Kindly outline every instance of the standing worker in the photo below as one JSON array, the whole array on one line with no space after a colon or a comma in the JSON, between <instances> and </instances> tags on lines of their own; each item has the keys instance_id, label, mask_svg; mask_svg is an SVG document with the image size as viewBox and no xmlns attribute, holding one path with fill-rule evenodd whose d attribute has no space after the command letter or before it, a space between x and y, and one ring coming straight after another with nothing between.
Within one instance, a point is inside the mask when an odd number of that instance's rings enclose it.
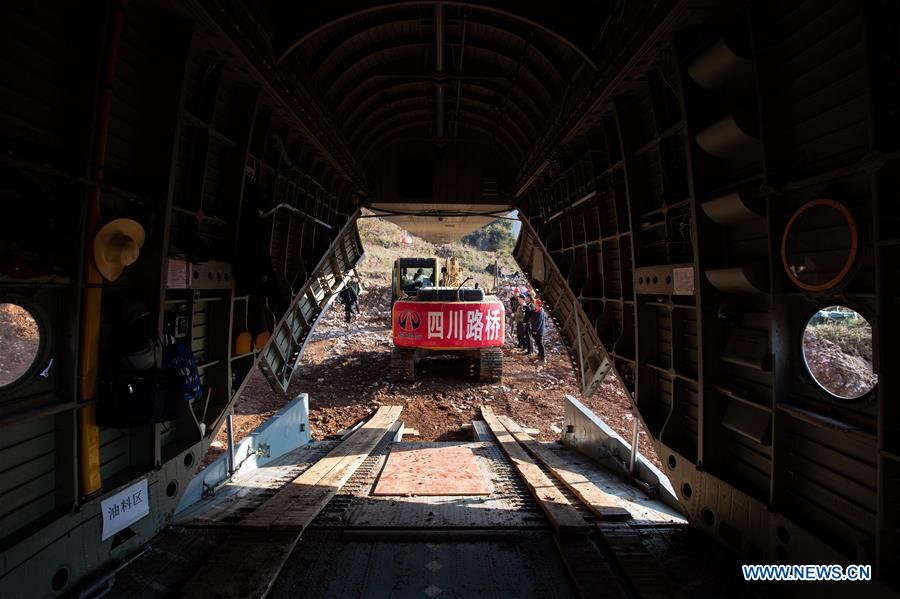
<instances>
[{"instance_id":1,"label":"standing worker","mask_svg":"<svg viewBox=\"0 0 900 599\"><path fill-rule=\"evenodd\" d=\"M527 353L531 353L531 347L530 338L527 331L526 308L525 299L523 295L516 296L516 308L513 314L513 320L515 324L518 343L518 349L524 350Z\"/></svg>"},{"instance_id":2,"label":"standing worker","mask_svg":"<svg viewBox=\"0 0 900 599\"><path fill-rule=\"evenodd\" d=\"M545 360L545 351L543 343L543 337L545 320L544 315L543 304L541 300L535 299L533 302L533 308L530 312L528 324L538 352L538 358L541 362Z\"/></svg>"},{"instance_id":3,"label":"standing worker","mask_svg":"<svg viewBox=\"0 0 900 599\"><path fill-rule=\"evenodd\" d=\"M350 323L352 319L354 309L357 314L359 314L358 295L352 284L348 284L339 292L339 297L345 308L345 322Z\"/></svg>"},{"instance_id":4,"label":"standing worker","mask_svg":"<svg viewBox=\"0 0 900 599\"><path fill-rule=\"evenodd\" d=\"M518 304L517 300L519 293L519 287L514 287L511 295L509 299L510 308L510 312L514 312Z\"/></svg>"},{"instance_id":5,"label":"standing worker","mask_svg":"<svg viewBox=\"0 0 900 599\"><path fill-rule=\"evenodd\" d=\"M514 287L513 292L509 299L509 312L510 317L508 321L510 326L512 327L518 338L518 331L515 320L515 314L518 307L518 287Z\"/></svg>"},{"instance_id":6,"label":"standing worker","mask_svg":"<svg viewBox=\"0 0 900 599\"><path fill-rule=\"evenodd\" d=\"M533 348L530 327L530 323L534 308L531 297L523 293L520 297L522 326L522 331L524 339L524 355L531 355L533 352Z\"/></svg>"}]
</instances>

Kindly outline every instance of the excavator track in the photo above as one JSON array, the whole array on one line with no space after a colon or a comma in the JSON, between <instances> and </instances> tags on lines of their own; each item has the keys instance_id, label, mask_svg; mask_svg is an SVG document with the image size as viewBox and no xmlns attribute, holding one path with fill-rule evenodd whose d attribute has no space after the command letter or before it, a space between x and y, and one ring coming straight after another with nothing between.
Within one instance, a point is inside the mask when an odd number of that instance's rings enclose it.
<instances>
[{"instance_id":1,"label":"excavator track","mask_svg":"<svg viewBox=\"0 0 900 599\"><path fill-rule=\"evenodd\" d=\"M483 382L498 382L502 380L503 368L503 358L501 348L485 348L480 350L479 367L479 380Z\"/></svg>"},{"instance_id":2,"label":"excavator track","mask_svg":"<svg viewBox=\"0 0 900 599\"><path fill-rule=\"evenodd\" d=\"M390 365L391 375L391 379L395 382L413 382L415 379L415 356L414 351L395 347L392 352Z\"/></svg>"}]
</instances>

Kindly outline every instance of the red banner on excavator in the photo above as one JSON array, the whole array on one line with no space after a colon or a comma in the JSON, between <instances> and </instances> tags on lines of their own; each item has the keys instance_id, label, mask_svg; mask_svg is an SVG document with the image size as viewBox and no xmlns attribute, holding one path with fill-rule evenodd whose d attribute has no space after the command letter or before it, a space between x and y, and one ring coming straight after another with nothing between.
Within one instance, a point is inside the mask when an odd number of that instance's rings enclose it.
<instances>
[{"instance_id":1,"label":"red banner on excavator","mask_svg":"<svg viewBox=\"0 0 900 599\"><path fill-rule=\"evenodd\" d=\"M504 341L505 325L504 306L498 301L472 302L432 302L399 300L394 304L392 314L392 330L394 346L409 348L446 349L473 349L502 346Z\"/></svg>"}]
</instances>

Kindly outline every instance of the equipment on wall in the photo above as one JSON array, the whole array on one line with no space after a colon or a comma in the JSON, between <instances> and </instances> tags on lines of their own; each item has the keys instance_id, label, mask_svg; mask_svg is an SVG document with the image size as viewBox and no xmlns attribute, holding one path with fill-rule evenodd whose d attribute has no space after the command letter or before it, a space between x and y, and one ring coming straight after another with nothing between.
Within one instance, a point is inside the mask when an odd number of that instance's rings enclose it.
<instances>
[{"instance_id":1,"label":"equipment on wall","mask_svg":"<svg viewBox=\"0 0 900 599\"><path fill-rule=\"evenodd\" d=\"M145 232L143 227L136 221L126 218L120 218L109 222L100 229L94 239L94 260L98 270L106 280L111 282L117 280L121 275L123 270L137 260L145 240Z\"/></svg>"},{"instance_id":2,"label":"equipment on wall","mask_svg":"<svg viewBox=\"0 0 900 599\"><path fill-rule=\"evenodd\" d=\"M183 399L190 402L200 396L202 385L196 359L190 347L182 340L175 339L171 326L167 326L163 346L163 368L171 369L179 373L183 378Z\"/></svg>"},{"instance_id":3,"label":"equipment on wall","mask_svg":"<svg viewBox=\"0 0 900 599\"><path fill-rule=\"evenodd\" d=\"M267 331L262 331L256 335L255 342L254 346L257 351L260 351L264 348L270 337L270 333Z\"/></svg>"},{"instance_id":4,"label":"equipment on wall","mask_svg":"<svg viewBox=\"0 0 900 599\"><path fill-rule=\"evenodd\" d=\"M144 371L152 369L157 365L160 351L160 345L151 316L150 312L143 303L133 299L128 299L123 301L120 311L119 335L118 344L121 355L119 362L120 367L126 371Z\"/></svg>"},{"instance_id":5,"label":"equipment on wall","mask_svg":"<svg viewBox=\"0 0 900 599\"><path fill-rule=\"evenodd\" d=\"M233 354L233 356L239 356L247 354L253 351L253 337L249 331L243 331L238 334L235 340L235 344Z\"/></svg>"},{"instance_id":6,"label":"equipment on wall","mask_svg":"<svg viewBox=\"0 0 900 599\"><path fill-rule=\"evenodd\" d=\"M178 409L185 383L184 376L173 370L151 370L146 372L124 373L103 381L98 413L98 423L102 426L116 428L127 428L174 420L178 415Z\"/></svg>"}]
</instances>

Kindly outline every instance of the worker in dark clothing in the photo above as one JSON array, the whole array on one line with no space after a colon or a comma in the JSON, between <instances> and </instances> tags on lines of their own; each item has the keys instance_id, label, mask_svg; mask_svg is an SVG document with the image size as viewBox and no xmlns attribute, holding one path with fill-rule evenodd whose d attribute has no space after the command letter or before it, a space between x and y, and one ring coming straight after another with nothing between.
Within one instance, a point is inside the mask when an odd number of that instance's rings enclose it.
<instances>
[{"instance_id":1,"label":"worker in dark clothing","mask_svg":"<svg viewBox=\"0 0 900 599\"><path fill-rule=\"evenodd\" d=\"M359 315L358 295L352 284L347 284L338 295L345 308L345 319L347 323L351 322L354 310Z\"/></svg>"},{"instance_id":2,"label":"worker in dark clothing","mask_svg":"<svg viewBox=\"0 0 900 599\"><path fill-rule=\"evenodd\" d=\"M543 343L544 326L545 322L542 300L536 299L532 303L533 308L530 311L528 323L531 335L533 336L538 353L538 359L542 361L545 359L545 351Z\"/></svg>"},{"instance_id":3,"label":"worker in dark clothing","mask_svg":"<svg viewBox=\"0 0 900 599\"><path fill-rule=\"evenodd\" d=\"M521 300L522 330L524 337L524 354L529 355L533 353L532 339L530 329L530 323L534 308L529 296L524 294L520 296Z\"/></svg>"},{"instance_id":4,"label":"worker in dark clothing","mask_svg":"<svg viewBox=\"0 0 900 599\"><path fill-rule=\"evenodd\" d=\"M413 281L419 288L426 287L432 287L433 285L430 275L425 274L422 268L418 268L416 272Z\"/></svg>"}]
</instances>

